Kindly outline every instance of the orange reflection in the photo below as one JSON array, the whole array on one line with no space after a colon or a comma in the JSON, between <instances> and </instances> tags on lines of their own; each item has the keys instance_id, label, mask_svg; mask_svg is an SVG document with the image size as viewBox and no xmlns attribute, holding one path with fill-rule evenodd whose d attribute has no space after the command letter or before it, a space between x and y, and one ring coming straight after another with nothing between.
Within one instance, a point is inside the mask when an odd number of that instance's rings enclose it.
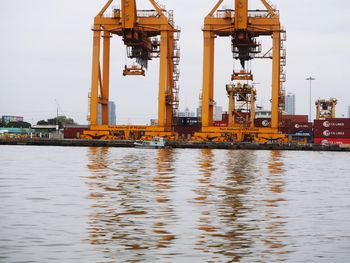
<instances>
[{"instance_id":1,"label":"orange reflection","mask_svg":"<svg viewBox=\"0 0 350 263\"><path fill-rule=\"evenodd\" d=\"M229 151L228 153L226 166L227 176L225 177L224 184L221 189L224 193L222 201L220 205L220 211L219 215L224 229L221 240L222 248L222 253L227 257L231 257L233 262L239 262L251 253L252 247L255 241L252 233L258 230L258 226L251 223L251 214L254 207L248 198L252 195L251 189L256 179L256 174L255 169L256 165L256 153L249 151Z\"/></svg>"},{"instance_id":2,"label":"orange reflection","mask_svg":"<svg viewBox=\"0 0 350 263\"><path fill-rule=\"evenodd\" d=\"M168 223L175 221L175 216L172 201L170 195L173 187L175 175L173 174L175 170L173 166L174 158L173 149L159 149L157 155L156 161L157 173L153 178L154 189L155 193L155 199L157 206L157 211L154 217L155 222L153 225L153 233L156 238L156 247L159 248L169 247L172 243L172 242L176 237L168 228Z\"/></svg>"},{"instance_id":3,"label":"orange reflection","mask_svg":"<svg viewBox=\"0 0 350 263\"><path fill-rule=\"evenodd\" d=\"M117 257L121 262L124 255L135 261L144 256L147 249L152 246L152 240L148 239L147 226L149 224L147 203L150 197L142 187L143 183L142 172L139 171L141 165L144 161L143 156L134 154L123 153L120 149L115 150L118 154L114 159L111 148L90 148L88 155L89 162L87 166L91 174L87 179L88 190L89 190L88 198L92 200L89 212L88 231L89 235L88 242L93 245L104 254L103 258L107 260L115 260ZM125 252L129 250L139 250L136 258L135 253L131 254Z\"/></svg>"},{"instance_id":4,"label":"orange reflection","mask_svg":"<svg viewBox=\"0 0 350 263\"><path fill-rule=\"evenodd\" d=\"M89 192L88 197L91 201L89 212L88 230L89 236L87 241L103 254L103 259L108 262L147 262L150 255L159 249L171 246L176 237L169 229L169 224L175 221L174 211L171 196L174 180L174 169L173 165L174 155L172 150L164 149L154 151L127 149L91 148L88 154L89 162L87 166L92 175L86 177Z\"/></svg>"},{"instance_id":5,"label":"orange reflection","mask_svg":"<svg viewBox=\"0 0 350 263\"><path fill-rule=\"evenodd\" d=\"M269 198L263 200L265 204L265 219L268 223L266 226L264 238L261 240L265 247L266 252L270 255L279 256L278 258L281 262L287 260L283 256L288 253L283 237L285 234L285 230L286 218L282 215L281 215L279 207L286 201L283 195L284 193L284 188L285 184L284 175L285 172L283 160L283 153L280 151L270 151L270 159L268 167L269 173L266 179L268 188L270 192L266 194Z\"/></svg>"},{"instance_id":6,"label":"orange reflection","mask_svg":"<svg viewBox=\"0 0 350 263\"><path fill-rule=\"evenodd\" d=\"M200 169L199 173L198 184L195 190L196 196L194 199L200 210L197 229L199 230L199 234L197 237L196 245L196 249L200 250L205 253L208 253L208 257L211 256L211 259L208 258L208 262L212 261L215 262L216 258L212 252L213 240L212 235L216 234L218 230L215 224L216 213L215 208L215 201L212 199L214 195L215 187L212 183L213 172L215 172L214 161L215 158L213 150L209 149L200 149L199 163L199 167Z\"/></svg>"}]
</instances>

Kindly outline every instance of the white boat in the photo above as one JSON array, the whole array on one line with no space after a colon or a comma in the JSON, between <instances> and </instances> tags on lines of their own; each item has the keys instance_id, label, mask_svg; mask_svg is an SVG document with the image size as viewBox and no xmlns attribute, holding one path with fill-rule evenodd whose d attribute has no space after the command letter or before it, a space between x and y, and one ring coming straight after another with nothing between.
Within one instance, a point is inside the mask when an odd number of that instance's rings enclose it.
<instances>
[{"instance_id":1,"label":"white boat","mask_svg":"<svg viewBox=\"0 0 350 263\"><path fill-rule=\"evenodd\" d=\"M140 148L164 148L166 143L165 139L162 137L155 137L150 141L138 140L134 142L134 146Z\"/></svg>"}]
</instances>

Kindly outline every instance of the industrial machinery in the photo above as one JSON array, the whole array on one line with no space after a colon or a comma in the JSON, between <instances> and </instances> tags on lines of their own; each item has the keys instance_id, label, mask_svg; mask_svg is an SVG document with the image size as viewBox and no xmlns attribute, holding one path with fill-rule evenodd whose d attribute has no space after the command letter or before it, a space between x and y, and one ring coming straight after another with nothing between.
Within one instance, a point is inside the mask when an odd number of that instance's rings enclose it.
<instances>
[{"instance_id":1,"label":"industrial machinery","mask_svg":"<svg viewBox=\"0 0 350 263\"><path fill-rule=\"evenodd\" d=\"M336 111L337 99L333 98L328 99L330 100L317 100L315 104L316 106L316 118L317 120L324 119L332 118L336 118Z\"/></svg>"},{"instance_id":2,"label":"industrial machinery","mask_svg":"<svg viewBox=\"0 0 350 263\"><path fill-rule=\"evenodd\" d=\"M202 131L195 134L196 140L237 141L241 141L245 138L254 138L255 141L284 141L286 136L279 132L279 121L281 114L284 109L284 97L285 92L283 84L285 78L284 67L286 63L286 54L283 43L286 39L286 34L280 23L279 12L274 8L265 0L260 0L267 10L248 10L248 0L234 0L234 10L228 9L222 10L218 10L224 0L219 0L215 6L205 18L203 30L204 34L204 53L203 76L202 99ZM235 87L247 85L252 79L251 74L246 70L248 62L253 59L262 58L268 58L272 59L272 87L271 110L271 127L263 128L255 128L251 126L238 125L232 119L228 127L214 127L213 122L214 92L214 49L215 39L217 36L222 37L230 37L231 39L233 58L240 61L242 71L237 72L233 71L232 81L246 81L246 84L239 83L233 84ZM272 47L269 51L262 53L261 44L256 40L260 36L272 36ZM230 86L228 91L232 109L233 95ZM250 84L250 91L246 90L246 95L250 92L250 96L255 97L253 90ZM251 103L255 99L251 99Z\"/></svg>"},{"instance_id":3,"label":"industrial machinery","mask_svg":"<svg viewBox=\"0 0 350 263\"><path fill-rule=\"evenodd\" d=\"M172 11L167 11L160 7L155 0L149 0L155 10L137 10L136 0L120 0L120 9L113 9L112 15L107 15L106 11L114 0L109 0L94 19L93 34L93 46L92 79L90 98L90 114L88 118L90 122L90 130L84 132L83 138L107 139L136 139L142 135L147 138L158 136L169 138L173 137L172 126L173 113L178 109L178 92L179 68L180 52L178 43L180 30L174 24ZM110 40L113 35L121 37L127 49L128 58L136 60L136 63L130 66L126 65L123 72L123 76L144 76L148 65L148 61L154 58L160 58L158 106L158 126L129 126L125 125L113 126L109 125L108 118L109 85L110 51ZM101 68L100 61L100 48L101 37L103 40L103 49L102 51L103 63ZM98 123L99 105L102 113L102 123Z\"/></svg>"},{"instance_id":4,"label":"industrial machinery","mask_svg":"<svg viewBox=\"0 0 350 263\"><path fill-rule=\"evenodd\" d=\"M228 96L229 100L229 104L228 115L229 116L228 127L240 126L241 127L254 127L255 109L256 91L253 85L237 83L236 85L230 84L226 85L226 89Z\"/></svg>"}]
</instances>

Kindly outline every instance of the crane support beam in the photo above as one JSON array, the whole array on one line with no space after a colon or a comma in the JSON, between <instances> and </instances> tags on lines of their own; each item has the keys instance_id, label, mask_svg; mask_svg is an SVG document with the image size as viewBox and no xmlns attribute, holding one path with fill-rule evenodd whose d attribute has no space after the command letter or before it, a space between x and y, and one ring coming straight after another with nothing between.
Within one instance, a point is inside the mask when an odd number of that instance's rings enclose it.
<instances>
[{"instance_id":1,"label":"crane support beam","mask_svg":"<svg viewBox=\"0 0 350 263\"><path fill-rule=\"evenodd\" d=\"M223 0L219 0L217 3L208 15L210 17L214 15L214 14L223 2Z\"/></svg>"},{"instance_id":2,"label":"crane support beam","mask_svg":"<svg viewBox=\"0 0 350 263\"><path fill-rule=\"evenodd\" d=\"M156 10L159 16L164 16L163 12L161 8L157 3L156 1L152 0L150 0L151 3Z\"/></svg>"},{"instance_id":3,"label":"crane support beam","mask_svg":"<svg viewBox=\"0 0 350 263\"><path fill-rule=\"evenodd\" d=\"M272 89L271 110L271 127L277 129L278 129L279 125L279 105L280 89L280 45L281 39L280 32L273 32L272 38L273 42L272 57Z\"/></svg>"},{"instance_id":4,"label":"crane support beam","mask_svg":"<svg viewBox=\"0 0 350 263\"><path fill-rule=\"evenodd\" d=\"M248 26L248 0L235 0L235 8L236 6L235 13L235 28L238 30L246 30Z\"/></svg>"},{"instance_id":5,"label":"crane support beam","mask_svg":"<svg viewBox=\"0 0 350 263\"><path fill-rule=\"evenodd\" d=\"M269 3L265 0L261 0L261 1L265 7L268 11L269 13L272 17L276 17L277 16L276 12Z\"/></svg>"},{"instance_id":6,"label":"crane support beam","mask_svg":"<svg viewBox=\"0 0 350 263\"><path fill-rule=\"evenodd\" d=\"M98 26L97 28L95 25L94 29L93 44L93 52L92 73L91 88L90 109L90 124L93 125L97 125L98 123L98 98L99 80L100 64L99 66L100 52L100 41L101 33Z\"/></svg>"},{"instance_id":7,"label":"crane support beam","mask_svg":"<svg viewBox=\"0 0 350 263\"><path fill-rule=\"evenodd\" d=\"M161 34L160 55L159 81L159 85L158 106L158 125L162 127L166 127L166 95L168 84L168 65L167 61L168 53L168 32L166 31L162 31Z\"/></svg>"},{"instance_id":8,"label":"crane support beam","mask_svg":"<svg viewBox=\"0 0 350 263\"><path fill-rule=\"evenodd\" d=\"M101 10L98 14L97 16L102 17L100 16L104 16L103 15L110 5L112 4L113 0L109 0Z\"/></svg>"},{"instance_id":9,"label":"crane support beam","mask_svg":"<svg viewBox=\"0 0 350 263\"><path fill-rule=\"evenodd\" d=\"M109 91L109 81L110 61L110 40L111 36L110 32L104 30L103 35L103 73L101 95L103 100L104 100L108 102L104 104L102 104L102 124L104 125L108 124L108 111Z\"/></svg>"},{"instance_id":10,"label":"crane support beam","mask_svg":"<svg viewBox=\"0 0 350 263\"><path fill-rule=\"evenodd\" d=\"M214 55L215 35L212 31L208 30L209 31L204 31L204 50L203 73L203 83L202 106L202 126L204 127L213 126L213 119L214 85Z\"/></svg>"},{"instance_id":11,"label":"crane support beam","mask_svg":"<svg viewBox=\"0 0 350 263\"><path fill-rule=\"evenodd\" d=\"M122 27L125 29L132 29L135 27L136 23L137 16L136 5L136 1L134 0L121 0L123 13L122 20Z\"/></svg>"}]
</instances>

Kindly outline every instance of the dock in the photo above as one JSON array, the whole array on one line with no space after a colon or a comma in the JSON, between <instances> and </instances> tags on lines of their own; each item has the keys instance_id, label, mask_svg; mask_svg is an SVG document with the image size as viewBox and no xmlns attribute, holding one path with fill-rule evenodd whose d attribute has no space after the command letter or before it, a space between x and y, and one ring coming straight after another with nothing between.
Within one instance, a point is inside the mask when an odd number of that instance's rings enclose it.
<instances>
[{"instance_id":1,"label":"dock","mask_svg":"<svg viewBox=\"0 0 350 263\"><path fill-rule=\"evenodd\" d=\"M184 141L168 141L166 146L170 148L187 149L221 149L244 150L270 150L293 151L327 151L350 152L350 147L346 147L338 145L330 145L308 144L304 145L296 144L277 144L267 143L263 144L253 143L240 143L218 142L206 142ZM50 139L40 139L36 138L34 139L24 138L19 139L15 138L5 139L1 138L0 141L0 145L43 146L79 147L101 147L134 148L134 141L122 140L89 140L67 139L60 140Z\"/></svg>"}]
</instances>

